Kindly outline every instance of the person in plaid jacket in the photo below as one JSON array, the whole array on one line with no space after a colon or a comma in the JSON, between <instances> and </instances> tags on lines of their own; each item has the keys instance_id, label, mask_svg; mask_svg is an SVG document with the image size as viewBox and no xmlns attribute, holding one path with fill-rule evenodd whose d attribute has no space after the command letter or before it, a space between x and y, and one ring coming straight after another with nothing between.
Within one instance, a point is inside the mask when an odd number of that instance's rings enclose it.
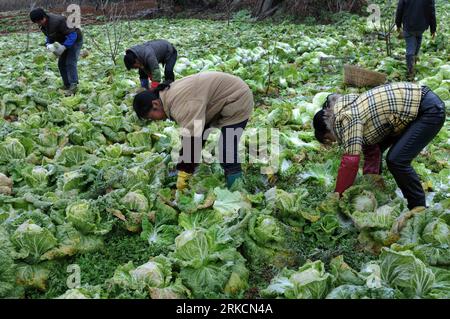
<instances>
[{"instance_id":1,"label":"person in plaid jacket","mask_svg":"<svg viewBox=\"0 0 450 319\"><path fill-rule=\"evenodd\" d=\"M407 201L409 210L421 210L426 206L425 195L418 176L411 165L412 161L431 140L435 137L442 127L445 121L445 103L427 87L404 82L387 84L377 87L359 95L355 94L342 95L334 94L329 95L321 110L316 113L313 123L317 140L324 144L330 144L337 141L343 148L344 152L338 172L335 191L341 194L354 183L359 168L360 156L364 156L363 174L381 174L381 163L382 155L386 149L390 148L386 158L386 164Z\"/></svg>"}]
</instances>

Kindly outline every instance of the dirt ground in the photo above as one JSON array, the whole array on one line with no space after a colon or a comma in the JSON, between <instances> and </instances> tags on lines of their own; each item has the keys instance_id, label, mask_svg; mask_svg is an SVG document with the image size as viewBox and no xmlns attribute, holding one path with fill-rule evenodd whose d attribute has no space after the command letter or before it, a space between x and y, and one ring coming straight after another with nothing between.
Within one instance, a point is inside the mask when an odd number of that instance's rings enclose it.
<instances>
[{"instance_id":1,"label":"dirt ground","mask_svg":"<svg viewBox=\"0 0 450 319\"><path fill-rule=\"evenodd\" d=\"M0 12L0 34L6 34L16 32L38 31L38 27L29 20L29 11L10 11L8 12ZM157 9L156 0L137 0L132 3L126 3L125 6L119 6L117 11L133 18L140 18L149 12ZM99 8L96 10L95 6L89 5L81 5L81 21L82 25L98 24L103 22L97 18L104 15L104 12ZM49 12L56 13L63 13L66 11L66 7L51 8L53 9ZM109 11L107 7L105 11Z\"/></svg>"},{"instance_id":2,"label":"dirt ground","mask_svg":"<svg viewBox=\"0 0 450 319\"><path fill-rule=\"evenodd\" d=\"M127 1L125 5L119 6L118 11L123 13L125 19L149 19L169 16L173 18L186 18L203 19L224 20L229 18L223 8L219 7L214 9L200 8L192 8L186 9L180 6L169 7L169 1L163 3L161 10L158 10L156 0L136 0L132 1ZM31 31L38 31L38 27L29 20L29 10L0 12L0 35L5 34L18 32L23 33ZM86 4L81 5L81 25L101 24L105 21L99 18L105 15L101 8L96 8L94 5ZM238 11L247 8L252 8L256 0L241 0L238 6L234 7L234 11ZM49 12L62 14L67 11L65 5L50 8ZM106 12L109 10L106 7Z\"/></svg>"}]
</instances>

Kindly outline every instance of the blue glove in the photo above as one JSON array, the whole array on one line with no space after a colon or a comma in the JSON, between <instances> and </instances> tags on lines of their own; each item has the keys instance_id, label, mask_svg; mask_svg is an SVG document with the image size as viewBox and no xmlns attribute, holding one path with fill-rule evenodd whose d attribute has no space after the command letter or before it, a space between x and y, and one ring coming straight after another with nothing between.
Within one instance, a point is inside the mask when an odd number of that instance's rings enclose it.
<instances>
[{"instance_id":1,"label":"blue glove","mask_svg":"<svg viewBox=\"0 0 450 319\"><path fill-rule=\"evenodd\" d=\"M147 79L140 79L141 87L146 88L144 89L149 89L149 80Z\"/></svg>"}]
</instances>

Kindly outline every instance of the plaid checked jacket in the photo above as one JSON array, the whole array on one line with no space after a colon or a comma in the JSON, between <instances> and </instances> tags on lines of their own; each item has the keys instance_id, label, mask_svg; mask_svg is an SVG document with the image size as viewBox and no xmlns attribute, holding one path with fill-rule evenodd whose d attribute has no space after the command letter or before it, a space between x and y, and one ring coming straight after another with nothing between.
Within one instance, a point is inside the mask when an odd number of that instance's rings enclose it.
<instances>
[{"instance_id":1,"label":"plaid checked jacket","mask_svg":"<svg viewBox=\"0 0 450 319\"><path fill-rule=\"evenodd\" d=\"M363 145L372 145L380 143L383 139L391 135L396 135L402 132L408 124L414 120L417 116L422 94L422 86L411 83L401 82L399 83L393 83L377 87L362 94L351 94L345 95L338 99L334 107L334 113L335 117L334 126L335 133L339 142L344 149L344 154L360 155L362 151Z\"/></svg>"}]
</instances>

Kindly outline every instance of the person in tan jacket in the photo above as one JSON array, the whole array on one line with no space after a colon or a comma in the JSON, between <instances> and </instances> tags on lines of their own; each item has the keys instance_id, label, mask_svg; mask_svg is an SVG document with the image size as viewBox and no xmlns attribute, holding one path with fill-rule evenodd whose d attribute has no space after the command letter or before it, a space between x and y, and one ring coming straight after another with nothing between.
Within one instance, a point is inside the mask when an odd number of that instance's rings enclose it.
<instances>
[{"instance_id":1,"label":"person in tan jacket","mask_svg":"<svg viewBox=\"0 0 450 319\"><path fill-rule=\"evenodd\" d=\"M132 106L140 119L161 120L169 119L175 121L182 129L181 133L183 141L179 161L177 165L178 172L177 189L181 190L186 188L188 180L193 173L200 160L201 150L208 133L204 131L210 128L221 128L219 151L220 162L224 170L228 188L242 175L241 165L238 158L238 146L240 138L252 113L254 105L253 95L249 87L242 79L229 74L218 72L202 72L176 81L170 84L161 84L153 91L145 91L136 95Z\"/></svg>"}]
</instances>

